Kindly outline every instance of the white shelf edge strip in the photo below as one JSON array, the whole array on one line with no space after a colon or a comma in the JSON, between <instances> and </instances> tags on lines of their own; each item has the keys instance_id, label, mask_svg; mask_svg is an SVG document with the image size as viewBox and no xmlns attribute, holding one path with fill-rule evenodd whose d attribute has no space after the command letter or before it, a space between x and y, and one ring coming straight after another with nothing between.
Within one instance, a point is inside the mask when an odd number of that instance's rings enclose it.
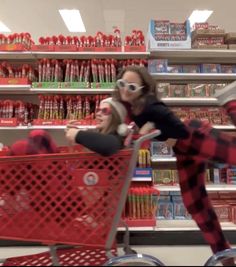
<instances>
[{"instance_id":1,"label":"white shelf edge strip","mask_svg":"<svg viewBox=\"0 0 236 267\"><path fill-rule=\"evenodd\" d=\"M213 185L206 185L207 191L213 192L218 191L227 191L225 192L232 191L236 191L236 185L222 184L216 185L217 184ZM178 185L172 186L158 185L154 185L154 188L158 189L161 192L165 192L174 191L178 192L180 191L180 187Z\"/></svg>"},{"instance_id":2,"label":"white shelf edge strip","mask_svg":"<svg viewBox=\"0 0 236 267\"><path fill-rule=\"evenodd\" d=\"M15 130L20 129L65 129L66 125L34 125L30 126L17 126L13 127L9 126L0 126L0 129L5 130L11 129ZM161 157L159 158L152 158L152 161L155 162L175 162L177 158L173 157ZM227 130L232 130L236 129L236 127L232 125L214 125L213 127L218 129ZM81 125L77 127L80 129L94 129L97 127L94 125Z\"/></svg>"},{"instance_id":3,"label":"white shelf edge strip","mask_svg":"<svg viewBox=\"0 0 236 267\"><path fill-rule=\"evenodd\" d=\"M157 219L156 223L156 227L129 227L129 230L132 231L200 231L198 227L193 220L163 220ZM224 231L225 230L236 230L236 225L232 222L222 222L221 225ZM125 228L123 227L118 227L118 231L125 231Z\"/></svg>"}]
</instances>

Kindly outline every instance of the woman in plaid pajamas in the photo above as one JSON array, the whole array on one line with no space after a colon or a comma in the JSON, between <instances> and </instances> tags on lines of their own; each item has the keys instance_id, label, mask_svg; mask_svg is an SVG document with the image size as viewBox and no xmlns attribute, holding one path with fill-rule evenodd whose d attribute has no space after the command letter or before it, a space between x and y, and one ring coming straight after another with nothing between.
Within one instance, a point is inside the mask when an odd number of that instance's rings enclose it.
<instances>
[{"instance_id":1,"label":"woman in plaid pajamas","mask_svg":"<svg viewBox=\"0 0 236 267\"><path fill-rule=\"evenodd\" d=\"M206 162L209 161L225 163L232 165L236 165L236 138L232 136L213 128L209 123L196 120L181 122L164 103L157 99L155 95L155 82L145 68L141 67L132 66L123 69L118 78L113 98L120 101L125 104L132 120L141 128L148 122L154 123L156 129L160 129L162 133L157 139L161 141L171 140L175 139L173 146L177 159L177 166L179 174L179 180L183 201L188 211L196 222L201 230L206 240L214 253L231 247L224 236L217 217L205 188L205 178ZM226 88L217 96L219 100L219 104L224 105L234 124L236 125L236 101L231 101L230 96L236 83Z\"/></svg>"}]
</instances>

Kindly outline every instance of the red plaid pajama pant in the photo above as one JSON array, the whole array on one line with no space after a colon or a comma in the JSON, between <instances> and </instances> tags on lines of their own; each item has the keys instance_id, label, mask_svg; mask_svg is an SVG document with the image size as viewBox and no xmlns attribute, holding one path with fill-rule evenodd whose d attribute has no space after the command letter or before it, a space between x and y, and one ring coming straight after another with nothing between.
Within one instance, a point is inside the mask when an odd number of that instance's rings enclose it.
<instances>
[{"instance_id":1,"label":"red plaid pajama pant","mask_svg":"<svg viewBox=\"0 0 236 267\"><path fill-rule=\"evenodd\" d=\"M179 175L179 180L183 201L188 211L199 227L206 241L211 247L213 253L215 253L231 247L225 238L216 214L206 191L205 182L206 162L210 161L236 165L236 137L232 136L213 128L208 122L206 122L195 120L185 121L190 134L188 139L178 140L174 148L177 159L177 167ZM231 101L225 108L231 118L232 122L236 125L236 101Z\"/></svg>"}]
</instances>

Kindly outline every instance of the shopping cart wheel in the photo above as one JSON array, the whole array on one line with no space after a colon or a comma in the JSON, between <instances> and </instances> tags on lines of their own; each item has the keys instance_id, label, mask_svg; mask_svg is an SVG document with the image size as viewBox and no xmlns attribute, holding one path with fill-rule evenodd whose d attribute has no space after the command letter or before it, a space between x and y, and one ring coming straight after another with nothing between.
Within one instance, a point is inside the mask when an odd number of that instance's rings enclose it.
<instances>
[{"instance_id":1,"label":"shopping cart wheel","mask_svg":"<svg viewBox=\"0 0 236 267\"><path fill-rule=\"evenodd\" d=\"M105 266L165 266L161 261L154 257L149 255L141 254L129 254L131 255L126 255L112 258L103 265Z\"/></svg>"},{"instance_id":2,"label":"shopping cart wheel","mask_svg":"<svg viewBox=\"0 0 236 267\"><path fill-rule=\"evenodd\" d=\"M227 249L223 251L221 251L219 252L210 257L204 265L205 266L215 266L220 263L225 266L236 266L235 262L236 256L236 249Z\"/></svg>"}]
</instances>

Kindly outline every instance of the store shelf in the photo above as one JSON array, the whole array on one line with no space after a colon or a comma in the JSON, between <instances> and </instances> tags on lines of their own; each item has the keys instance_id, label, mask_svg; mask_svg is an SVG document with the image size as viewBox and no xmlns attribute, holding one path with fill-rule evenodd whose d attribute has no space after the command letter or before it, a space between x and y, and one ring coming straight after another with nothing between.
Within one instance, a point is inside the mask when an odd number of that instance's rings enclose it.
<instances>
[{"instance_id":1,"label":"store shelf","mask_svg":"<svg viewBox=\"0 0 236 267\"><path fill-rule=\"evenodd\" d=\"M167 73L166 73L153 73L152 76L155 80L163 82L170 82L172 81L184 83L182 82L194 82L198 81L205 82L218 82L220 81L222 83L236 80L236 74L215 73Z\"/></svg>"},{"instance_id":2,"label":"store shelf","mask_svg":"<svg viewBox=\"0 0 236 267\"><path fill-rule=\"evenodd\" d=\"M31 51L19 52L10 52L0 51L0 59L3 60L15 60L13 61L20 60L33 60L36 58L32 55Z\"/></svg>"},{"instance_id":3,"label":"store shelf","mask_svg":"<svg viewBox=\"0 0 236 267\"><path fill-rule=\"evenodd\" d=\"M66 125L35 125L33 126L25 126L7 127L0 127L0 130L32 130L37 129L54 130L61 130L66 129ZM78 129L94 129L97 127L94 125L80 125L82 126L77 126Z\"/></svg>"},{"instance_id":4,"label":"store shelf","mask_svg":"<svg viewBox=\"0 0 236 267\"><path fill-rule=\"evenodd\" d=\"M140 177L142 178L138 177L134 177L133 176L132 181L142 182L147 181L151 182L152 180L152 178L150 177Z\"/></svg>"},{"instance_id":5,"label":"store shelf","mask_svg":"<svg viewBox=\"0 0 236 267\"><path fill-rule=\"evenodd\" d=\"M31 85L0 85L0 94L29 94L30 92Z\"/></svg>"},{"instance_id":6,"label":"store shelf","mask_svg":"<svg viewBox=\"0 0 236 267\"><path fill-rule=\"evenodd\" d=\"M164 157L162 158L151 158L151 162L155 163L158 162L163 163L167 163L176 162L176 157Z\"/></svg>"},{"instance_id":7,"label":"store shelf","mask_svg":"<svg viewBox=\"0 0 236 267\"><path fill-rule=\"evenodd\" d=\"M195 105L202 106L217 105L217 99L212 97L169 97L167 98L162 98L162 101L169 105Z\"/></svg>"},{"instance_id":8,"label":"store shelf","mask_svg":"<svg viewBox=\"0 0 236 267\"><path fill-rule=\"evenodd\" d=\"M194 221L192 220L157 220L157 226L155 227L129 227L129 230L132 231L138 231L143 232L143 231L147 232L152 231L178 231L200 231L198 227ZM234 223L230 222L222 222L221 225L224 231L225 230L236 230L236 226ZM125 231L125 229L124 227L120 227L119 226L118 231Z\"/></svg>"},{"instance_id":9,"label":"store shelf","mask_svg":"<svg viewBox=\"0 0 236 267\"><path fill-rule=\"evenodd\" d=\"M234 125L214 125L214 128L222 130L235 130L236 128Z\"/></svg>"},{"instance_id":10,"label":"store shelf","mask_svg":"<svg viewBox=\"0 0 236 267\"><path fill-rule=\"evenodd\" d=\"M146 58L151 54L148 52L32 52L33 57L37 59L47 58L60 59L82 59L101 58L110 58L119 59L142 58Z\"/></svg>"},{"instance_id":11,"label":"store shelf","mask_svg":"<svg viewBox=\"0 0 236 267\"><path fill-rule=\"evenodd\" d=\"M57 89L51 88L31 88L30 91L30 93L41 94L45 93L49 94L48 93L70 94L110 94L115 90L113 89L95 89L89 88L85 89L69 88L61 89L63 88L55 88Z\"/></svg>"},{"instance_id":12,"label":"store shelf","mask_svg":"<svg viewBox=\"0 0 236 267\"><path fill-rule=\"evenodd\" d=\"M164 49L166 50L152 51L151 50L150 57L153 58L164 59L168 59L168 62L172 64L173 63L182 63L180 64L189 63L231 63L235 64L236 58L236 50L212 49L186 49L172 50L168 50Z\"/></svg>"},{"instance_id":13,"label":"store shelf","mask_svg":"<svg viewBox=\"0 0 236 267\"><path fill-rule=\"evenodd\" d=\"M199 231L199 229L195 222L192 220L157 220L157 225L155 229L155 231ZM220 224L222 225L223 230L236 230L236 226L234 223L230 222L224 222Z\"/></svg>"},{"instance_id":14,"label":"store shelf","mask_svg":"<svg viewBox=\"0 0 236 267\"><path fill-rule=\"evenodd\" d=\"M211 185L206 185L207 191L210 192L219 192L217 191L226 192L232 192L236 191L236 185L222 184L213 184ZM178 192L180 191L180 189L179 185L171 186L157 185L153 186L161 192L167 192L171 191Z\"/></svg>"}]
</instances>

